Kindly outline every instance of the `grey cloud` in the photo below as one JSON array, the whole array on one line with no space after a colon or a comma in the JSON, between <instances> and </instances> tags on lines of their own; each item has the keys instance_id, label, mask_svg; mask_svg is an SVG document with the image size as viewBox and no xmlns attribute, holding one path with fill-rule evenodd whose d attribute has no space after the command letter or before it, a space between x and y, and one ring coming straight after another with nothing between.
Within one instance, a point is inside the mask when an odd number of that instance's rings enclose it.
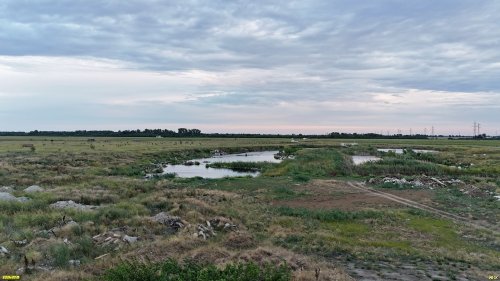
<instances>
[{"instance_id":1,"label":"grey cloud","mask_svg":"<svg viewBox=\"0 0 500 281\"><path fill-rule=\"evenodd\" d=\"M428 91L492 93L500 96L500 48L499 40L500 4L496 1L476 0L408 1L404 0L358 1L339 0L333 1L169 1L149 0L119 1L8 0L0 2L0 56L24 56L28 55L118 60L132 70L168 74L174 72L197 70L237 79L230 74L243 70L266 72L267 76L257 75L239 83L204 83L175 89L190 95L214 92L222 92L227 94L195 99L176 104L175 112L182 115L205 106L213 111L221 106L257 107L264 111L263 107L288 102L301 104L305 101L322 102L363 102L373 106L372 94L381 92L397 94L412 89L421 90L423 100ZM171 89L162 84L156 88L144 88L157 94ZM141 113L151 109L146 101L137 105L137 112ZM448 118L457 118L457 110L449 109ZM85 89L79 89L74 92L83 100ZM280 118L294 120L294 115L283 114ZM166 105L154 105L155 110L161 112ZM189 117L190 122L202 122L202 118ZM354 114L360 110L346 110L344 114ZM317 122L318 118L306 114L308 119ZM482 115L491 117L493 111L487 111ZM180 121L169 111L172 120ZM63 91L55 86L53 91ZM366 119L373 118L366 112Z\"/></svg>"}]
</instances>

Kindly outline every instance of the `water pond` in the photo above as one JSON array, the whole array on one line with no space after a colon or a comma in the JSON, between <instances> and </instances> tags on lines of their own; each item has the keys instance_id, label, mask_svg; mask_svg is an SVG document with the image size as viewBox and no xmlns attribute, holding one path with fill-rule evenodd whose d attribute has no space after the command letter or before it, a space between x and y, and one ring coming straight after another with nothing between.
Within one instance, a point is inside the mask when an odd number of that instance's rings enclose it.
<instances>
[{"instance_id":1,"label":"water pond","mask_svg":"<svg viewBox=\"0 0 500 281\"><path fill-rule=\"evenodd\" d=\"M187 178L193 177L214 178L249 176L255 177L259 175L259 172L243 172L222 168L210 168L205 165L217 162L231 163L229 162L265 162L278 163L282 161L274 158L274 155L278 153L278 151L261 151L259 152L253 152L234 154L229 154L207 158L193 159L188 162L199 163L199 165L167 165L164 169L163 174L175 173L178 177Z\"/></svg>"},{"instance_id":2,"label":"water pond","mask_svg":"<svg viewBox=\"0 0 500 281\"><path fill-rule=\"evenodd\" d=\"M352 161L353 161L355 165L360 165L364 163L369 162L377 161L381 160L381 158L373 156L352 156Z\"/></svg>"}]
</instances>

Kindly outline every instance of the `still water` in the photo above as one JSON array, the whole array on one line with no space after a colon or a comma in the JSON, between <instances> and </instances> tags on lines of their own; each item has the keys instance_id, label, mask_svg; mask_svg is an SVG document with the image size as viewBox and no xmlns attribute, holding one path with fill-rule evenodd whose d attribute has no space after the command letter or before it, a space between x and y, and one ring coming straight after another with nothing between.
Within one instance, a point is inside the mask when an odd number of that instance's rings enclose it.
<instances>
[{"instance_id":1,"label":"still water","mask_svg":"<svg viewBox=\"0 0 500 281\"><path fill-rule=\"evenodd\" d=\"M352 160L355 165L359 165L364 163L369 162L381 160L381 158L373 156L352 156Z\"/></svg>"},{"instance_id":2,"label":"still water","mask_svg":"<svg viewBox=\"0 0 500 281\"><path fill-rule=\"evenodd\" d=\"M179 177L188 178L192 177L215 178L231 177L246 176L250 176L254 177L259 175L259 172L244 172L234 171L230 169L208 168L205 165L216 162L223 162L227 163L232 162L265 162L278 163L282 160L275 159L274 156L279 151L262 151L258 152L252 152L236 154L230 154L219 156L214 156L209 158L193 159L189 161L194 162L198 162L201 164L188 166L184 165L167 165L164 169L164 174L169 173L175 173Z\"/></svg>"}]
</instances>

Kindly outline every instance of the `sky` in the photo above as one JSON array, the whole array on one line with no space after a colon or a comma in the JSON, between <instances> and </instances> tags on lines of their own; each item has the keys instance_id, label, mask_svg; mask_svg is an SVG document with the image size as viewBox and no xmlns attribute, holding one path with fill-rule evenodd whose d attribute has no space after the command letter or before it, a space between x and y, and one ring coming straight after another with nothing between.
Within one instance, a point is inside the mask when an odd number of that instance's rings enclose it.
<instances>
[{"instance_id":1,"label":"sky","mask_svg":"<svg viewBox=\"0 0 500 281\"><path fill-rule=\"evenodd\" d=\"M205 132L322 134L331 132L424 133L449 134L472 135L474 121L481 123L481 133L500 134L500 1L488 0L358 0L211 1L109 0L1 0L0 5L0 131L123 129L161 128L175 130L180 127L197 128Z\"/></svg>"}]
</instances>

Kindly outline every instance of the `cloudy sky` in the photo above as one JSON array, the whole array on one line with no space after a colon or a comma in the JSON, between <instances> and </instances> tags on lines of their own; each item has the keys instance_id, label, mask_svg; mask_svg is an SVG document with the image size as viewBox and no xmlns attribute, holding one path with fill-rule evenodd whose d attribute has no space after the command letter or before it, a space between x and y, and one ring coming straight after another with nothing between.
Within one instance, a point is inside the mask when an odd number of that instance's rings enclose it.
<instances>
[{"instance_id":1,"label":"cloudy sky","mask_svg":"<svg viewBox=\"0 0 500 281\"><path fill-rule=\"evenodd\" d=\"M404 132L423 133L434 125L437 134L472 134L473 121L480 121L484 133L500 133L500 0L379 0L219 1L101 0L1 0L0 5L0 131L41 130L176 128L183 127L198 128L205 132L325 133L334 131L351 132Z\"/></svg>"}]
</instances>

